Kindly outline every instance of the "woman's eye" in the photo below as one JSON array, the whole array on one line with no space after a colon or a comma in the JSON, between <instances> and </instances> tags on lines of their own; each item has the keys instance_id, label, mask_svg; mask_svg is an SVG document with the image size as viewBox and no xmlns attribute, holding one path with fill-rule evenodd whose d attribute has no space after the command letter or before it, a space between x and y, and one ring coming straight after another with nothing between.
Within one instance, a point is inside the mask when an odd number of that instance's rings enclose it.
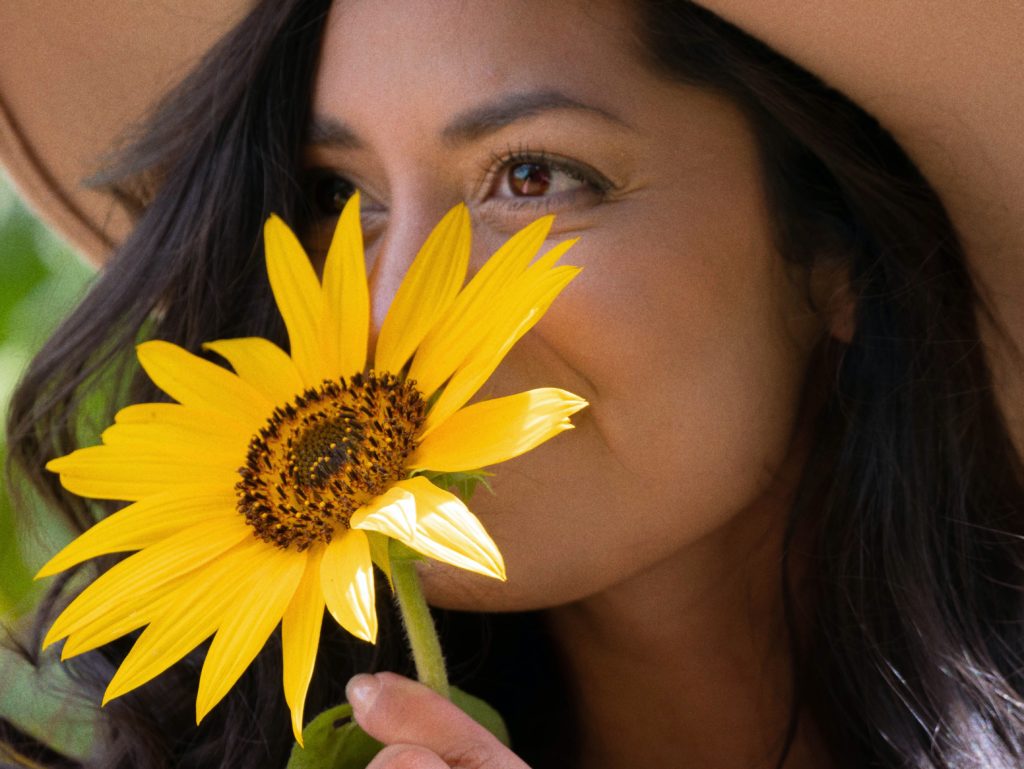
<instances>
[{"instance_id":1,"label":"woman's eye","mask_svg":"<svg viewBox=\"0 0 1024 769\"><path fill-rule=\"evenodd\" d=\"M341 213L346 203L355 191L355 186L345 178L331 174L323 174L318 176L313 180L311 190L312 201L318 213L325 216L335 216Z\"/></svg>"},{"instance_id":2,"label":"woman's eye","mask_svg":"<svg viewBox=\"0 0 1024 769\"><path fill-rule=\"evenodd\" d=\"M554 198L570 200L578 195L601 196L613 186L597 171L565 161L552 159L541 154L534 156L523 153L516 156L500 160L491 191L492 198L505 199L539 199L538 203Z\"/></svg>"}]
</instances>

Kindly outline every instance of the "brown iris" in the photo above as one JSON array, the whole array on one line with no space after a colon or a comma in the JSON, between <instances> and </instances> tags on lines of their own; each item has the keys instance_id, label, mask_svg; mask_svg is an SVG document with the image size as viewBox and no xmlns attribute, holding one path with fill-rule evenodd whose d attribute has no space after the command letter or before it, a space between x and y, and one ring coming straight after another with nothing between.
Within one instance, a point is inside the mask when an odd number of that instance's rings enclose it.
<instances>
[{"instance_id":1,"label":"brown iris","mask_svg":"<svg viewBox=\"0 0 1024 769\"><path fill-rule=\"evenodd\" d=\"M347 526L352 513L407 475L406 460L417 444L417 434L426 416L426 403L413 383L373 371L337 381L324 381L319 387L309 389L284 406L278 407L250 443L245 467L240 468L242 480L237 483L238 508L261 539L284 548L294 547L301 552L316 542L329 543L337 526Z\"/></svg>"},{"instance_id":2,"label":"brown iris","mask_svg":"<svg viewBox=\"0 0 1024 769\"><path fill-rule=\"evenodd\" d=\"M531 196L542 194L548 190L551 184L551 168L546 164L527 162L515 165L509 171L509 185L511 190L518 195Z\"/></svg>"}]
</instances>

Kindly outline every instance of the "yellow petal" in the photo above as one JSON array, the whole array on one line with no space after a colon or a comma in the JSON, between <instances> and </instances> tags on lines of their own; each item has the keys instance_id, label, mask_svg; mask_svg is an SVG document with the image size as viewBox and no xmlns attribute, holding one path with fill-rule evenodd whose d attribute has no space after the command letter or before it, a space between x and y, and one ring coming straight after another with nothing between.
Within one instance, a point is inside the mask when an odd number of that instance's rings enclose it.
<instances>
[{"instance_id":1,"label":"yellow petal","mask_svg":"<svg viewBox=\"0 0 1024 769\"><path fill-rule=\"evenodd\" d=\"M397 484L415 494L417 507L417 530L413 539L403 542L410 547L431 558L477 573L504 580L505 570L503 559L497 547L480 522L455 495L441 489L423 477L414 477Z\"/></svg>"},{"instance_id":2,"label":"yellow petal","mask_svg":"<svg viewBox=\"0 0 1024 769\"><path fill-rule=\"evenodd\" d=\"M366 531L372 531L400 539L412 537L415 531L416 519L415 499L411 493L399 487L394 486L354 513L350 520L351 528Z\"/></svg>"},{"instance_id":3,"label":"yellow petal","mask_svg":"<svg viewBox=\"0 0 1024 769\"><path fill-rule=\"evenodd\" d=\"M104 445L125 451L153 457L165 458L167 462L175 464L190 463L209 465L219 465L226 470L235 470L245 462L250 436L240 431L230 438L221 435L203 436L197 428L176 425L116 423L105 430L101 437Z\"/></svg>"},{"instance_id":4,"label":"yellow petal","mask_svg":"<svg viewBox=\"0 0 1024 769\"><path fill-rule=\"evenodd\" d=\"M282 619L282 636L283 682L285 698L291 712L294 735L299 745L303 744L302 733L304 717L304 706L316 659L325 606L320 577L321 562L323 551L322 546L315 546L309 552L303 577Z\"/></svg>"},{"instance_id":5,"label":"yellow petal","mask_svg":"<svg viewBox=\"0 0 1024 769\"><path fill-rule=\"evenodd\" d=\"M265 397L228 370L190 353L177 345L158 340L143 343L136 348L140 364L155 384L173 398L184 405L221 412L236 419L253 431L265 421L273 406Z\"/></svg>"},{"instance_id":6,"label":"yellow petal","mask_svg":"<svg viewBox=\"0 0 1024 769\"><path fill-rule=\"evenodd\" d=\"M321 565L321 581L327 608L338 623L352 634L371 643L376 642L377 622L373 569L366 535L361 531L349 530L336 536L326 548Z\"/></svg>"},{"instance_id":7,"label":"yellow petal","mask_svg":"<svg viewBox=\"0 0 1024 769\"><path fill-rule=\"evenodd\" d=\"M248 588L227 608L207 655L200 678L196 706L196 720L197 724L228 692L265 644L291 602L304 572L308 555L269 546L264 554L255 577L250 575Z\"/></svg>"},{"instance_id":8,"label":"yellow petal","mask_svg":"<svg viewBox=\"0 0 1024 769\"><path fill-rule=\"evenodd\" d=\"M213 520L192 526L121 561L88 586L59 616L44 640L44 647L97 619L120 603L123 596L155 589L176 577L194 570L216 558L242 540L251 536L252 531L241 516Z\"/></svg>"},{"instance_id":9,"label":"yellow petal","mask_svg":"<svg viewBox=\"0 0 1024 769\"><path fill-rule=\"evenodd\" d=\"M281 219L273 214L265 224L264 233L267 269L272 291L288 332L291 357L307 385L319 384L321 348L319 323L322 315L322 296L320 284L307 255L296 237Z\"/></svg>"},{"instance_id":10,"label":"yellow petal","mask_svg":"<svg viewBox=\"0 0 1024 769\"><path fill-rule=\"evenodd\" d=\"M529 268L528 272L534 276L538 276L553 269L560 258L574 245L579 241L578 237L565 240L555 244L532 264Z\"/></svg>"},{"instance_id":11,"label":"yellow petal","mask_svg":"<svg viewBox=\"0 0 1024 769\"><path fill-rule=\"evenodd\" d=\"M573 428L569 417L587 405L586 401L571 393L555 388L541 388L514 395L480 402L463 408L426 436L407 464L410 469L429 469L444 472L472 470L505 461L528 451L562 431Z\"/></svg>"},{"instance_id":12,"label":"yellow petal","mask_svg":"<svg viewBox=\"0 0 1024 769\"><path fill-rule=\"evenodd\" d=\"M60 659L65 661L111 642L148 624L153 621L152 603L180 585L180 579L165 584L160 591L150 591L140 596L132 595L127 597L116 613L101 618L68 635L61 650Z\"/></svg>"},{"instance_id":13,"label":"yellow petal","mask_svg":"<svg viewBox=\"0 0 1024 769\"><path fill-rule=\"evenodd\" d=\"M304 383L291 357L275 344L261 337L249 337L215 341L204 344L204 348L215 352L226 359L240 378L260 393L272 404L281 405L291 400L305 389Z\"/></svg>"},{"instance_id":14,"label":"yellow petal","mask_svg":"<svg viewBox=\"0 0 1024 769\"><path fill-rule=\"evenodd\" d=\"M116 603L109 604L103 613L92 621L76 627L75 631L69 634L61 650L61 660L65 660L104 645L151 622L163 614L164 601L179 590L197 572L193 571L175 577L155 587L123 594ZM230 551L219 557L226 557Z\"/></svg>"},{"instance_id":15,"label":"yellow petal","mask_svg":"<svg viewBox=\"0 0 1024 769\"><path fill-rule=\"evenodd\" d=\"M323 277L322 361L320 374L323 378L334 379L346 377L363 370L366 363L369 326L369 300L360 216L360 198L358 190L347 202L340 216L325 262Z\"/></svg>"},{"instance_id":16,"label":"yellow petal","mask_svg":"<svg viewBox=\"0 0 1024 769\"><path fill-rule=\"evenodd\" d=\"M116 603L108 604L104 612L92 621L78 626L67 637L61 649L61 660L65 660L104 645L151 622L156 617L161 615L163 602L170 595L174 594L195 572L190 572L175 577L161 584L142 591L135 590L121 595Z\"/></svg>"},{"instance_id":17,"label":"yellow petal","mask_svg":"<svg viewBox=\"0 0 1024 769\"><path fill-rule=\"evenodd\" d=\"M103 614L69 634L61 650L61 659L65 660L96 648L152 622L166 613L168 601L181 601L183 595L189 600L189 591L203 590L203 584L195 580L210 579L209 564L205 564L197 569L180 575L162 584L142 591L136 590L123 594L116 603L108 605ZM238 553L259 546L254 540L248 539L221 554L218 559L234 563Z\"/></svg>"},{"instance_id":18,"label":"yellow petal","mask_svg":"<svg viewBox=\"0 0 1024 769\"><path fill-rule=\"evenodd\" d=\"M191 575L174 591L163 597L154 611L154 619L139 637L110 682L103 698L103 704L149 681L175 663L215 632L229 610L254 589L256 581L244 578L259 573L260 563L274 547L252 538Z\"/></svg>"},{"instance_id":19,"label":"yellow petal","mask_svg":"<svg viewBox=\"0 0 1024 769\"><path fill-rule=\"evenodd\" d=\"M543 273L527 287L512 297L514 303L502 307L498 313L502 320L494 326L448 383L429 413L423 429L424 436L461 408L483 385L518 340L539 321L554 300L580 271L577 267L561 266Z\"/></svg>"},{"instance_id":20,"label":"yellow petal","mask_svg":"<svg viewBox=\"0 0 1024 769\"><path fill-rule=\"evenodd\" d=\"M377 343L374 368L379 371L399 372L422 340L439 319L444 316L465 280L470 250L470 223L468 210L464 204L459 204L446 214L430 234L411 265L394 298L382 326Z\"/></svg>"},{"instance_id":21,"label":"yellow petal","mask_svg":"<svg viewBox=\"0 0 1024 769\"><path fill-rule=\"evenodd\" d=\"M143 549L192 526L221 517L237 516L235 494L231 487L192 487L184 490L177 489L148 497L132 504L100 521L70 543L41 568L35 578L48 577L97 556Z\"/></svg>"},{"instance_id":22,"label":"yellow petal","mask_svg":"<svg viewBox=\"0 0 1024 769\"><path fill-rule=\"evenodd\" d=\"M428 334L417 350L408 377L416 381L422 392L429 396L455 371L498 319L494 317L494 310L502 295L525 269L546 238L555 217L545 216L526 226L506 241L484 265L457 297L450 310Z\"/></svg>"},{"instance_id":23,"label":"yellow petal","mask_svg":"<svg viewBox=\"0 0 1024 769\"><path fill-rule=\"evenodd\" d=\"M115 446L96 446L77 450L66 456L52 460L45 466L50 471L60 473L62 486L83 497L127 501L140 500L147 496L198 485L208 486L217 485L232 489L239 479L235 468L222 464L208 464L201 455L186 458L142 453L134 449Z\"/></svg>"},{"instance_id":24,"label":"yellow petal","mask_svg":"<svg viewBox=\"0 0 1024 769\"><path fill-rule=\"evenodd\" d=\"M131 405L121 409L115 416L115 423L119 425L164 425L181 430L187 430L198 438L221 442L231 442L241 435L248 439L251 432L246 424L223 413L206 409L200 409L175 403L141 403Z\"/></svg>"}]
</instances>

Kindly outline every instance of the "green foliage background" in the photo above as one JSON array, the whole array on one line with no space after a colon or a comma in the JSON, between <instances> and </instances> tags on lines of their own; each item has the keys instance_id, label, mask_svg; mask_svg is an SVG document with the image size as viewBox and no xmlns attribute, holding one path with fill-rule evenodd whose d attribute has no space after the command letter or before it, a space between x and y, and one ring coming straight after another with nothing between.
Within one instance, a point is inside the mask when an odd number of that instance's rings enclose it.
<instances>
[{"instance_id":1,"label":"green foliage background","mask_svg":"<svg viewBox=\"0 0 1024 769\"><path fill-rule=\"evenodd\" d=\"M0 177L0 331L0 404L6 417L9 397L29 359L82 294L93 271L28 211L5 178ZM48 539L45 520L38 521L39 526L16 526L5 480L0 500L0 617L7 619L19 616L31 607L36 590L31 578L34 567L40 566L39 546L47 546L39 539ZM0 435L0 454L7 455L4 437Z\"/></svg>"},{"instance_id":2,"label":"green foliage background","mask_svg":"<svg viewBox=\"0 0 1024 769\"><path fill-rule=\"evenodd\" d=\"M94 271L29 212L0 171L0 406L6 418L9 397L26 364L66 313L83 294ZM0 486L0 627L15 637L39 595L40 586L32 581L32 574L69 536L37 505L15 517L5 477ZM60 667L54 667L39 675L5 647L10 638L0 631L0 713L65 750L79 754L88 743L87 716L60 694ZM0 459L6 460L5 437L0 433Z\"/></svg>"}]
</instances>

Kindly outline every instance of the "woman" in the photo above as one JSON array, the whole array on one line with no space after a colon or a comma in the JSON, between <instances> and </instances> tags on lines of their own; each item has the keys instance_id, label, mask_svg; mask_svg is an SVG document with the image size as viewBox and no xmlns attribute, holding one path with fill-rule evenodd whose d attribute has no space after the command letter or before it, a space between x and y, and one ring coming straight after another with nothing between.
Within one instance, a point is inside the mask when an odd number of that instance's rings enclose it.
<instances>
[{"instance_id":1,"label":"woman","mask_svg":"<svg viewBox=\"0 0 1024 769\"><path fill-rule=\"evenodd\" d=\"M389 675L354 679L347 692L362 726L389 746L372 767L586 766L989 767L1022 765L1021 582L1024 482L979 343L976 314L984 312L944 206L891 137L851 101L697 5L652 3L435 3L415 17L397 3L261 2L170 97L102 180L136 208L137 223L87 299L38 358L13 401L14 457L80 529L93 515L40 471L44 460L73 448L84 395L123 371L139 333L196 348L206 339L256 334L282 338L255 246L264 216L274 210L300 227L311 250L320 249L340 207L356 187L362 190L373 308L383 313L414 250L444 210L464 199L473 213L475 259L541 213L556 213L555 237L582 236L572 254L582 276L498 371L488 395L544 384L572 389L592 402L576 433L503 470L474 505L505 555L511 580L501 587L439 569L424 570L429 599L438 607L495 614L488 660L471 664L482 634L475 614L453 614L445 621L453 667L510 717L518 758L413 684ZM92 766L281 766L291 748L270 647L236 689L197 730L190 725L199 655L103 710L104 738ZM346 676L377 664L337 635L324 649L308 712L337 701ZM125 639L72 668L83 684L104 684L127 648ZM131 399L153 397L138 381Z\"/></svg>"}]
</instances>

